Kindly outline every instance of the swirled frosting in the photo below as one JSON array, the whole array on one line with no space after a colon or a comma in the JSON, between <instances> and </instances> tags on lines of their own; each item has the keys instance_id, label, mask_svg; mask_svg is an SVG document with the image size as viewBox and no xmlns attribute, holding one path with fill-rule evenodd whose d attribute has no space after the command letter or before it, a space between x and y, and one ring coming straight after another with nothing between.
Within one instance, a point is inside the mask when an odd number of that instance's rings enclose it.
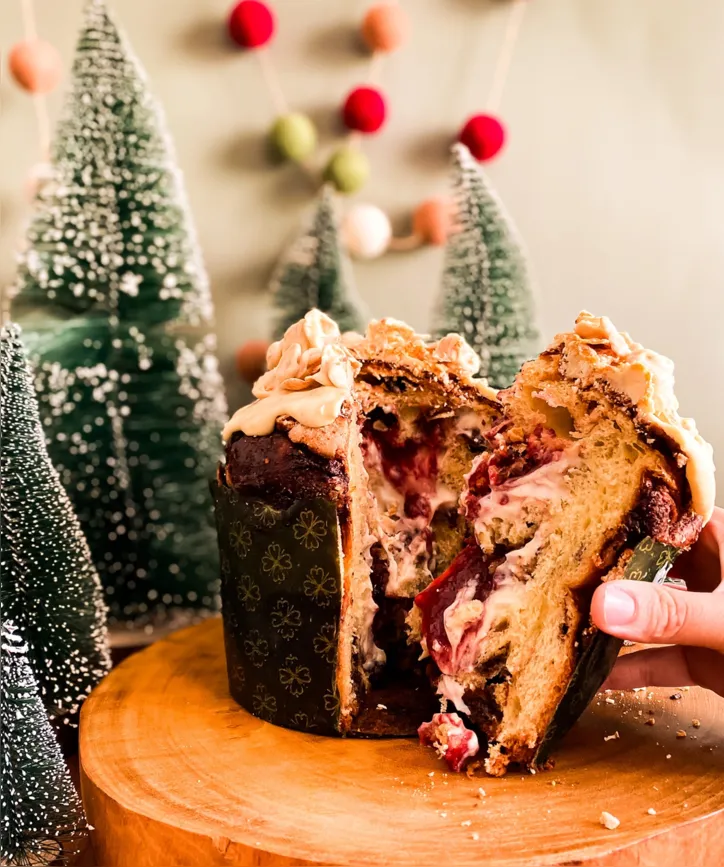
<instances>
[{"instance_id":1,"label":"swirled frosting","mask_svg":"<svg viewBox=\"0 0 724 867\"><path fill-rule=\"evenodd\" d=\"M553 346L563 341L565 346L561 369L565 376L583 381L603 380L611 389L627 398L633 406L642 422L658 430L677 444L685 461L687 481L691 490L693 510L707 521L714 509L715 491L713 448L699 435L694 419L682 418L678 412L679 405L674 392L674 365L671 360L634 342L627 333L618 331L608 317L595 317L583 310L576 320L574 335L580 340L572 342L561 334L554 342Z\"/></svg>"},{"instance_id":2,"label":"swirled frosting","mask_svg":"<svg viewBox=\"0 0 724 867\"><path fill-rule=\"evenodd\" d=\"M423 368L435 374L469 381L479 368L480 362L474 351L460 335L450 334L435 343L429 343L406 324L393 319L386 319L370 322L365 335L349 332L342 335L334 321L318 310L313 310L287 330L282 339L272 344L267 351L267 371L257 381L252 390L256 401L237 410L222 431L225 442L237 431L253 436L261 436L273 432L277 418L288 416L307 427L318 428L331 424L340 414L345 401L351 399L354 383L363 363L372 359L384 360L416 371ZM479 387L490 399L495 399L495 392L480 383Z\"/></svg>"},{"instance_id":3,"label":"swirled frosting","mask_svg":"<svg viewBox=\"0 0 724 867\"><path fill-rule=\"evenodd\" d=\"M226 442L236 430L252 436L261 436L273 432L278 417L289 416L306 426L316 428L331 424L339 415L345 401L350 397L354 379L360 368L360 363L340 341L341 336L338 327L329 317L317 310L312 310L301 320L290 327L281 339L270 346L267 353L268 371L259 378L252 389L256 401L237 410L224 428L222 436Z\"/></svg>"}]
</instances>

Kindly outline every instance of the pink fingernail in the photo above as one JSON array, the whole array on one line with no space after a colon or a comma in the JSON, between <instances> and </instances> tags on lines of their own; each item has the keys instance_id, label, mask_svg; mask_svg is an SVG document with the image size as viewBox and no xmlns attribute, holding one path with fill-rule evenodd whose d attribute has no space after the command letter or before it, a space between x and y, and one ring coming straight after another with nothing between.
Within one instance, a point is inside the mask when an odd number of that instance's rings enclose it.
<instances>
[{"instance_id":1,"label":"pink fingernail","mask_svg":"<svg viewBox=\"0 0 724 867\"><path fill-rule=\"evenodd\" d=\"M634 598L624 590L618 587L612 585L605 588L603 604L603 611L606 623L612 626L622 626L628 624L635 618L636 610L636 606Z\"/></svg>"}]
</instances>

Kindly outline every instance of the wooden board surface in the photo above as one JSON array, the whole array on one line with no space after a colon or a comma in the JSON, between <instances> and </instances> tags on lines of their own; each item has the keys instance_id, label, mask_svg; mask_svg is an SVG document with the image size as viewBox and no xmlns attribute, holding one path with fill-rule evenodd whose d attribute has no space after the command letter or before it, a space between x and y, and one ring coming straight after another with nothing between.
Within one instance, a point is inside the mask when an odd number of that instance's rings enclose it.
<instances>
[{"instance_id":1,"label":"wooden board surface","mask_svg":"<svg viewBox=\"0 0 724 867\"><path fill-rule=\"evenodd\" d=\"M93 833L97 862L105 867L209 867L213 865L367 864L414 865L604 865L654 867L724 863L724 702L704 690L683 691L681 700L670 700L671 689L597 698L558 752L555 770L535 775L512 773L501 779L450 774L434 754L410 740L340 740L292 732L257 720L228 697L220 621L213 620L175 634L123 662L87 700L81 718L82 791ZM598 821L603 809L622 821L617 831L605 830ZM652 708L656 725L643 724ZM678 728L687 731L686 739L676 739Z\"/></svg>"}]
</instances>

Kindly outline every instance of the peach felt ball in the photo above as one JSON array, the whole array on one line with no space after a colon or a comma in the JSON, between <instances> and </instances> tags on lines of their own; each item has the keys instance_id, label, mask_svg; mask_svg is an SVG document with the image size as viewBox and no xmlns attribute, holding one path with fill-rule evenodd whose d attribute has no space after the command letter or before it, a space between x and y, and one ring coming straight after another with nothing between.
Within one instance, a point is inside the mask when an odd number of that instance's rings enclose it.
<instances>
[{"instance_id":1,"label":"peach felt ball","mask_svg":"<svg viewBox=\"0 0 724 867\"><path fill-rule=\"evenodd\" d=\"M25 90L34 94L46 94L52 91L58 84L62 75L62 62L60 54L55 47L46 41L38 40L27 40L18 43L11 48L9 55L9 70L16 83Z\"/></svg>"},{"instance_id":2,"label":"peach felt ball","mask_svg":"<svg viewBox=\"0 0 724 867\"><path fill-rule=\"evenodd\" d=\"M372 5L366 13L361 26L361 33L363 41L372 52L390 53L396 50L404 44L407 39L409 28L409 19L403 8L398 3L385 2Z\"/></svg>"}]
</instances>

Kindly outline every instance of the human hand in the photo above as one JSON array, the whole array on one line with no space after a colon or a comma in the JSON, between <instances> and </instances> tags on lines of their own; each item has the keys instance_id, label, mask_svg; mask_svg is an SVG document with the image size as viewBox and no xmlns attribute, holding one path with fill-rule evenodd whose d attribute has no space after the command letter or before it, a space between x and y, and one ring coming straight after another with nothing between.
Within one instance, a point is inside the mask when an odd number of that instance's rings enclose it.
<instances>
[{"instance_id":1,"label":"human hand","mask_svg":"<svg viewBox=\"0 0 724 867\"><path fill-rule=\"evenodd\" d=\"M617 580L599 586L594 593L591 612L593 621L598 628L611 635L638 643L674 645L637 651L619 657L611 674L602 688L626 690L638 687L699 685L724 695L724 509L716 508L711 519L690 551L679 556L670 575L685 580L687 589L630 580Z\"/></svg>"}]
</instances>

